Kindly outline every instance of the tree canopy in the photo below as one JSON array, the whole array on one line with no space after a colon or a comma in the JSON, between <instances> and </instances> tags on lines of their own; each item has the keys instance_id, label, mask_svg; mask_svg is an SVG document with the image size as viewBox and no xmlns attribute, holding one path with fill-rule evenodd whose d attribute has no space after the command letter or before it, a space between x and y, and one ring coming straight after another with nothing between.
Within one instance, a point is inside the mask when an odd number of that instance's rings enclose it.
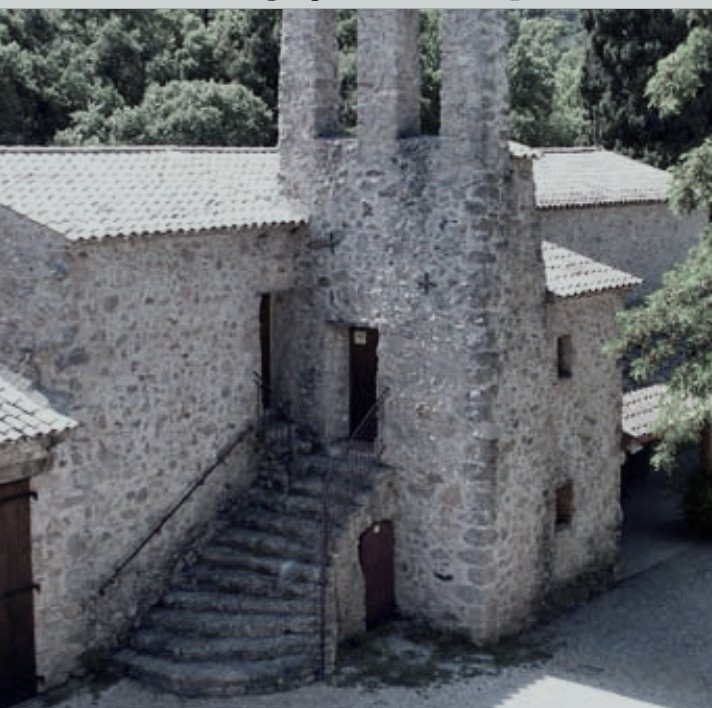
<instances>
[{"instance_id":1,"label":"tree canopy","mask_svg":"<svg viewBox=\"0 0 712 708\"><path fill-rule=\"evenodd\" d=\"M91 143L102 142L177 142L250 145L274 143L279 41L279 13L268 10L233 10L217 12L202 10L1 10L0 19L0 142L7 144Z\"/></svg>"},{"instance_id":2,"label":"tree canopy","mask_svg":"<svg viewBox=\"0 0 712 708\"><path fill-rule=\"evenodd\" d=\"M584 54L581 43L572 40L582 33L577 14L566 19L539 11L538 13L511 14L509 19L510 45L508 60L508 72L510 84L511 118L511 130L514 139L533 146L572 145L586 142L589 131L588 120L584 109L579 87Z\"/></svg>"},{"instance_id":3,"label":"tree canopy","mask_svg":"<svg viewBox=\"0 0 712 708\"><path fill-rule=\"evenodd\" d=\"M687 57L673 52L678 48L696 59L700 58L700 45L694 32L689 43L690 27L700 20L697 13L687 10L583 10L583 21L587 36L586 58L581 79L581 89L585 105L592 123L592 141L663 167L673 164L681 154L699 144L707 133L712 106L712 83L692 87L686 80L685 110L665 110L665 102L649 101L649 96L675 93L678 102L683 94L669 86L668 77L681 60L688 65ZM656 72L657 62L666 57L670 59ZM683 79L679 71L675 71L676 78Z\"/></svg>"},{"instance_id":4,"label":"tree canopy","mask_svg":"<svg viewBox=\"0 0 712 708\"><path fill-rule=\"evenodd\" d=\"M700 244L690 252L686 260L664 276L662 287L650 295L640 307L624 312L621 318L622 334L618 347L633 352L631 372L635 379L645 382L663 374L668 382L668 391L662 402L661 415L655 427L661 440L653 462L666 469L673 465L676 451L681 445L696 441L703 427L712 425L712 227L708 227L702 236ZM673 116L683 119L688 110L697 111L701 95L707 92L712 76L712 11L695 11L687 15L688 33L658 64L646 87L651 107L664 117ZM699 209L712 210L712 126L708 115L705 135L697 147L686 153L673 169L674 183L671 202L674 208L681 212Z\"/></svg>"},{"instance_id":5,"label":"tree canopy","mask_svg":"<svg viewBox=\"0 0 712 708\"><path fill-rule=\"evenodd\" d=\"M280 12L271 10L0 10L0 144L178 143L239 145L272 144L276 139ZM513 138L533 144L567 144L585 140L587 125L577 86L583 57L580 43L571 39L582 31L576 11L513 11L507 14L512 38L509 61L511 82ZM424 133L438 133L441 41L440 12L426 9L421 15L422 125ZM339 13L339 33L342 125L349 131L355 124L356 55L357 35L355 11L342 9Z\"/></svg>"}]
</instances>

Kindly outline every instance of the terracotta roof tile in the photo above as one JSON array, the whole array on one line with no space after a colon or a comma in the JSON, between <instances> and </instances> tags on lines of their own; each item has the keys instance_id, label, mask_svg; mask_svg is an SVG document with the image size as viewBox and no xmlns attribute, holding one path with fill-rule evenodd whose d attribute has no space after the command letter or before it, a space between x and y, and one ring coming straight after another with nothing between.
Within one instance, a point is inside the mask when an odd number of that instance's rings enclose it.
<instances>
[{"instance_id":1,"label":"terracotta roof tile","mask_svg":"<svg viewBox=\"0 0 712 708\"><path fill-rule=\"evenodd\" d=\"M269 149L191 148L0 148L0 204L51 228L73 240L132 235L303 223L306 217L305 210L282 195L279 184L279 153Z\"/></svg>"},{"instance_id":2,"label":"terracotta roof tile","mask_svg":"<svg viewBox=\"0 0 712 708\"><path fill-rule=\"evenodd\" d=\"M65 431L78 425L75 421L54 411L40 394L30 389L28 382L0 367L0 445L7 443Z\"/></svg>"},{"instance_id":3,"label":"terracotta roof tile","mask_svg":"<svg viewBox=\"0 0 712 708\"><path fill-rule=\"evenodd\" d=\"M565 298L615 289L632 287L640 284L642 279L611 267L552 243L545 240L542 244L542 252L545 268L547 290L555 296Z\"/></svg>"},{"instance_id":4,"label":"terracotta roof tile","mask_svg":"<svg viewBox=\"0 0 712 708\"><path fill-rule=\"evenodd\" d=\"M660 397L666 392L666 385L659 384L628 392L623 394L622 419L622 427L624 434L636 439L652 435L652 428L657 416Z\"/></svg>"},{"instance_id":5,"label":"terracotta roof tile","mask_svg":"<svg viewBox=\"0 0 712 708\"><path fill-rule=\"evenodd\" d=\"M661 202L667 201L671 180L669 173L633 159L605 150L593 148L540 148L540 158L533 161L533 169L536 188L536 203L538 208L545 209L632 203Z\"/></svg>"}]
</instances>

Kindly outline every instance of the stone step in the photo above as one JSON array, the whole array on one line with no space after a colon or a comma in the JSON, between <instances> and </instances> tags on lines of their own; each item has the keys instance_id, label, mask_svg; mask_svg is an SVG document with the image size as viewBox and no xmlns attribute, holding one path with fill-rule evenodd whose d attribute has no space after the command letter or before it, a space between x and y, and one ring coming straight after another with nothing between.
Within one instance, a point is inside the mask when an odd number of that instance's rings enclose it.
<instances>
[{"instance_id":1,"label":"stone step","mask_svg":"<svg viewBox=\"0 0 712 708\"><path fill-rule=\"evenodd\" d=\"M269 556L253 555L241 552L231 547L212 544L200 551L199 557L202 562L215 565L241 569L269 576L275 576L282 580L294 581L299 582L303 581L315 583L320 580L320 567L314 564L307 564L294 560Z\"/></svg>"},{"instance_id":2,"label":"stone step","mask_svg":"<svg viewBox=\"0 0 712 708\"><path fill-rule=\"evenodd\" d=\"M204 661L228 659L247 661L256 661L299 654L317 661L320 653L320 632L297 633L274 637L218 636L211 636L209 640L202 636L180 635L164 629L140 629L132 638L131 645L135 650L180 661Z\"/></svg>"},{"instance_id":3,"label":"stone step","mask_svg":"<svg viewBox=\"0 0 712 708\"><path fill-rule=\"evenodd\" d=\"M255 596L276 597L287 599L309 596L316 592L316 587L313 583L298 582L284 578L241 570L214 566L207 564L197 563L184 571L174 584L174 589L189 590L206 589L225 592L237 592Z\"/></svg>"},{"instance_id":4,"label":"stone step","mask_svg":"<svg viewBox=\"0 0 712 708\"><path fill-rule=\"evenodd\" d=\"M256 555L280 558L289 558L309 562L317 562L319 558L319 545L312 542L306 543L298 541L281 534L241 528L235 526L231 526L218 533L213 540L213 544L232 548Z\"/></svg>"},{"instance_id":5,"label":"stone step","mask_svg":"<svg viewBox=\"0 0 712 708\"><path fill-rule=\"evenodd\" d=\"M322 479L325 475L331 478L331 481L346 480L367 484L369 479L384 467L374 459L370 454L354 453L351 458L341 455L335 457L313 454L297 458L292 464L297 476L304 476Z\"/></svg>"},{"instance_id":6,"label":"stone step","mask_svg":"<svg viewBox=\"0 0 712 708\"><path fill-rule=\"evenodd\" d=\"M291 494L286 495L265 490L254 489L250 497L248 508L252 509L265 510L294 517L320 519L323 511L323 504L321 498Z\"/></svg>"},{"instance_id":7,"label":"stone step","mask_svg":"<svg viewBox=\"0 0 712 708\"><path fill-rule=\"evenodd\" d=\"M228 592L191 591L171 590L161 599L160 606L168 608L215 612L234 613L252 613L256 612L308 614L318 610L318 594L313 597L303 596L288 599L258 595L236 594Z\"/></svg>"},{"instance_id":8,"label":"stone step","mask_svg":"<svg viewBox=\"0 0 712 708\"><path fill-rule=\"evenodd\" d=\"M259 506L289 513L293 510L298 512L302 509L306 509L306 514L321 516L321 510L323 490L323 484L321 479L313 478L301 478L291 482L287 491L278 483L273 480L265 480L251 488L250 503ZM360 496L369 491L370 487L361 482L355 482L351 485L342 480L330 484L327 488L327 503L332 510L335 506L346 507L356 504Z\"/></svg>"},{"instance_id":9,"label":"stone step","mask_svg":"<svg viewBox=\"0 0 712 708\"><path fill-rule=\"evenodd\" d=\"M130 676L148 682L157 687L184 696L231 696L247 693L280 690L307 683L315 679L319 668L317 664L301 657L284 657L257 662L177 662L166 658L147 655L124 649L116 655L117 662Z\"/></svg>"},{"instance_id":10,"label":"stone step","mask_svg":"<svg viewBox=\"0 0 712 708\"><path fill-rule=\"evenodd\" d=\"M293 614L259 613L230 614L215 612L185 610L181 609L166 609L158 607L153 609L147 616L144 626L206 637L281 637L288 634L318 632L318 618L315 614L307 615Z\"/></svg>"},{"instance_id":11,"label":"stone step","mask_svg":"<svg viewBox=\"0 0 712 708\"><path fill-rule=\"evenodd\" d=\"M222 518L213 539L197 553L198 561L175 574L172 586L134 634L129 648L117 654L117 664L133 677L184 696L228 696L286 689L309 683L321 671L320 598L323 496L323 469L330 470L328 493L329 531L337 534L360 499L372 488L368 475L378 466L369 462L363 469L348 462L315 457L310 446L308 457L261 459L254 483L240 505ZM285 464L290 464L291 475L285 474Z\"/></svg>"},{"instance_id":12,"label":"stone step","mask_svg":"<svg viewBox=\"0 0 712 708\"><path fill-rule=\"evenodd\" d=\"M313 517L302 518L289 516L262 508L248 508L240 512L234 521L244 528L279 534L297 540L311 541L317 543L321 533L322 524L320 519Z\"/></svg>"}]
</instances>

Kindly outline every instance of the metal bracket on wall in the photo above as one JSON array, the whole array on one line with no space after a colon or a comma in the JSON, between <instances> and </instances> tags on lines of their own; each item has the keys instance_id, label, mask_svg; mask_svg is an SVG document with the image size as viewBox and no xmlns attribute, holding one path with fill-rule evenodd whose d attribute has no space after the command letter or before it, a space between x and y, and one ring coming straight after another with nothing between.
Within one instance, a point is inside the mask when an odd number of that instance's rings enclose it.
<instances>
[{"instance_id":1,"label":"metal bracket on wall","mask_svg":"<svg viewBox=\"0 0 712 708\"><path fill-rule=\"evenodd\" d=\"M14 501L19 499L30 498L37 500L38 496L36 491L30 491L21 493L2 498L0 498L0 505Z\"/></svg>"},{"instance_id":2,"label":"metal bracket on wall","mask_svg":"<svg viewBox=\"0 0 712 708\"><path fill-rule=\"evenodd\" d=\"M333 232L330 232L328 239L314 240L307 243L308 247L314 249L329 249L332 255L335 254L336 248L341 242L343 238L337 238Z\"/></svg>"},{"instance_id":3,"label":"metal bracket on wall","mask_svg":"<svg viewBox=\"0 0 712 708\"><path fill-rule=\"evenodd\" d=\"M33 592L40 592L41 588L39 584L33 582L33 584L25 586L8 591L5 592L0 595L0 602L10 599L16 596Z\"/></svg>"}]
</instances>

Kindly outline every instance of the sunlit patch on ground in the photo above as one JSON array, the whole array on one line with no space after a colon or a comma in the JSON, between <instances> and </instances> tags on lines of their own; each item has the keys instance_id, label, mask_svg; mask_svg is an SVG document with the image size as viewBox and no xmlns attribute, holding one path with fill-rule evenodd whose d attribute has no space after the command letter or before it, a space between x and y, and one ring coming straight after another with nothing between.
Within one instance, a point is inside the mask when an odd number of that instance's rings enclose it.
<instances>
[{"instance_id":1,"label":"sunlit patch on ground","mask_svg":"<svg viewBox=\"0 0 712 708\"><path fill-rule=\"evenodd\" d=\"M619 695L609 691L549 676L545 676L524 688L497 706L497 708L648 708L674 708Z\"/></svg>"}]
</instances>

